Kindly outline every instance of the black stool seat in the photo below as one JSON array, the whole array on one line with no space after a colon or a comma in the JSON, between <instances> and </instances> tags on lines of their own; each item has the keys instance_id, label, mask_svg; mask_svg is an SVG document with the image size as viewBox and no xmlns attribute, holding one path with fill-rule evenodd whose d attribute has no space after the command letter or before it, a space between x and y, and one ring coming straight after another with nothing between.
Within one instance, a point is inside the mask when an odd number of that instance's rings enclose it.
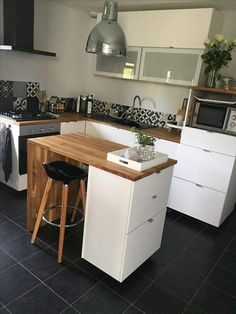
<instances>
[{"instance_id":1,"label":"black stool seat","mask_svg":"<svg viewBox=\"0 0 236 314\"><path fill-rule=\"evenodd\" d=\"M54 180L61 181L65 184L69 184L71 181L76 180L82 180L87 177L87 173L83 170L79 168L78 167L64 161L53 161L55 162L47 163L49 164L43 163L44 167L48 177L49 177Z\"/></svg>"}]
</instances>

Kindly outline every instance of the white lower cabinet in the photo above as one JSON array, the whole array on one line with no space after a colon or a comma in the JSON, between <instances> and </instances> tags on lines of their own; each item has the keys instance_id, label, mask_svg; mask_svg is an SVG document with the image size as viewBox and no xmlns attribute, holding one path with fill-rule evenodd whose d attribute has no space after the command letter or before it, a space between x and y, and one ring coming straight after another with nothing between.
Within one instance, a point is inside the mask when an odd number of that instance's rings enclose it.
<instances>
[{"instance_id":1,"label":"white lower cabinet","mask_svg":"<svg viewBox=\"0 0 236 314\"><path fill-rule=\"evenodd\" d=\"M166 213L165 209L160 213L152 217L132 232L125 236L125 252L122 272L121 273L121 281L125 279L128 276L136 269L146 260L154 253L160 248L163 230Z\"/></svg>"},{"instance_id":2,"label":"white lower cabinet","mask_svg":"<svg viewBox=\"0 0 236 314\"><path fill-rule=\"evenodd\" d=\"M177 157L178 148L180 144L175 142L165 140L156 138L155 146L155 150L163 153L168 154L169 158L176 159Z\"/></svg>"},{"instance_id":3,"label":"white lower cabinet","mask_svg":"<svg viewBox=\"0 0 236 314\"><path fill-rule=\"evenodd\" d=\"M225 199L225 193L220 192L204 187L198 185L192 182L186 181L179 178L173 177L171 186L169 196L168 206L178 211L198 219L215 226L219 226L220 222Z\"/></svg>"},{"instance_id":4,"label":"white lower cabinet","mask_svg":"<svg viewBox=\"0 0 236 314\"><path fill-rule=\"evenodd\" d=\"M89 135L108 140L124 145L130 146L131 147L135 145L135 136L132 132L112 126L100 123L92 122L87 120L86 125L86 129L85 133Z\"/></svg>"},{"instance_id":5,"label":"white lower cabinet","mask_svg":"<svg viewBox=\"0 0 236 314\"><path fill-rule=\"evenodd\" d=\"M161 171L161 178L157 175L151 175L137 181L132 181L94 167L89 167L89 172L87 197L84 232L83 240L82 257L114 278L121 282L127 277L160 247L166 211L166 207L171 179L173 171L173 166ZM148 192L147 186L150 186L150 182L155 184L155 189ZM153 193L160 194L157 198L152 199Z\"/></svg>"},{"instance_id":6,"label":"white lower cabinet","mask_svg":"<svg viewBox=\"0 0 236 314\"><path fill-rule=\"evenodd\" d=\"M72 121L70 122L62 122L61 124L61 128L60 132L61 134L65 134L77 132L84 133L85 131L85 121Z\"/></svg>"},{"instance_id":7,"label":"white lower cabinet","mask_svg":"<svg viewBox=\"0 0 236 314\"><path fill-rule=\"evenodd\" d=\"M236 137L188 127L184 127L182 132L181 143L178 148L177 157L177 164L175 167L174 176L172 180L168 203L169 207L186 214L218 227L234 209L236 198L236 163L235 159L236 147Z\"/></svg>"}]
</instances>

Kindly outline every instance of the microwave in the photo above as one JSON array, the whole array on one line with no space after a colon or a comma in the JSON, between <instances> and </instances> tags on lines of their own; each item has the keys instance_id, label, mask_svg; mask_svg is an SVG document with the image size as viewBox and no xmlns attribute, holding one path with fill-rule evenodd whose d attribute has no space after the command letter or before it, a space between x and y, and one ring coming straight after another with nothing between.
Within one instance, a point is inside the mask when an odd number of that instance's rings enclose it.
<instances>
[{"instance_id":1,"label":"microwave","mask_svg":"<svg viewBox=\"0 0 236 314\"><path fill-rule=\"evenodd\" d=\"M201 99L196 98L197 100L194 111L193 120L192 126L195 127L208 130L224 133L235 134L236 136L236 107L230 107L229 104L236 104L232 102L223 102L211 100L207 100Z\"/></svg>"}]
</instances>

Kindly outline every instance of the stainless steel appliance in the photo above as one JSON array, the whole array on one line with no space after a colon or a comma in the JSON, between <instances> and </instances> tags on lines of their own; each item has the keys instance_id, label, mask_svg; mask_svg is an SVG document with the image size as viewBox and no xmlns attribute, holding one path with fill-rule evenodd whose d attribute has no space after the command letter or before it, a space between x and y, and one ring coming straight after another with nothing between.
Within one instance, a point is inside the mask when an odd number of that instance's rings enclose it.
<instances>
[{"instance_id":1,"label":"stainless steel appliance","mask_svg":"<svg viewBox=\"0 0 236 314\"><path fill-rule=\"evenodd\" d=\"M223 133L236 134L236 102L221 101L217 100L201 99L196 97L197 101L195 107L192 126L195 127L219 132Z\"/></svg>"},{"instance_id":2,"label":"stainless steel appliance","mask_svg":"<svg viewBox=\"0 0 236 314\"><path fill-rule=\"evenodd\" d=\"M81 95L78 97L79 107L77 108L77 112L84 113L82 114L87 114L88 103L89 97L88 95Z\"/></svg>"}]
</instances>

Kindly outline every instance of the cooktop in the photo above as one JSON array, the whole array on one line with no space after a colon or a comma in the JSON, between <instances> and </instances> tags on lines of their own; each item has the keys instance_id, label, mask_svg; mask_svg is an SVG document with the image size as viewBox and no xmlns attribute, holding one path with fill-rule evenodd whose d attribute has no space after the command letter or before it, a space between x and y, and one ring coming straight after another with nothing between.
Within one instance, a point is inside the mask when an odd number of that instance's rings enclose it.
<instances>
[{"instance_id":1,"label":"cooktop","mask_svg":"<svg viewBox=\"0 0 236 314\"><path fill-rule=\"evenodd\" d=\"M14 111L10 111L8 112L0 112L1 115L15 120L16 121L22 121L37 120L41 120L54 119L57 118L50 113L46 112L44 112L33 113L24 111L18 112Z\"/></svg>"}]
</instances>

